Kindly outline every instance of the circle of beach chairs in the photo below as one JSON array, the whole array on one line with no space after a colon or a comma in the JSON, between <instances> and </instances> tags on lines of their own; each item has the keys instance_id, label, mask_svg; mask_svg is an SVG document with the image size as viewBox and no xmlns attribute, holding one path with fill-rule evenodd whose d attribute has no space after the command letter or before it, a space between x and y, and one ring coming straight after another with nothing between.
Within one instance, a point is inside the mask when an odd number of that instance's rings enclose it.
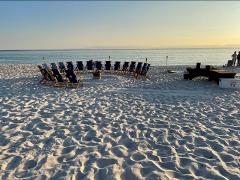
<instances>
[{"instance_id":1,"label":"circle of beach chairs","mask_svg":"<svg viewBox=\"0 0 240 180\"><path fill-rule=\"evenodd\" d=\"M54 86L55 87L73 87L77 88L82 85L83 75L85 73L95 73L97 72L109 74L126 75L132 75L137 78L141 76L146 78L147 73L150 67L150 64L146 63L132 61L130 62L124 62L122 66L120 61L116 61L113 65L110 61L105 61L104 67L101 61L96 61L90 60L85 62L85 67L83 61L77 61L74 66L73 61L65 62L67 63L62 62L46 64L38 65L38 67L42 75L42 79L40 82L41 84Z\"/></svg>"}]
</instances>

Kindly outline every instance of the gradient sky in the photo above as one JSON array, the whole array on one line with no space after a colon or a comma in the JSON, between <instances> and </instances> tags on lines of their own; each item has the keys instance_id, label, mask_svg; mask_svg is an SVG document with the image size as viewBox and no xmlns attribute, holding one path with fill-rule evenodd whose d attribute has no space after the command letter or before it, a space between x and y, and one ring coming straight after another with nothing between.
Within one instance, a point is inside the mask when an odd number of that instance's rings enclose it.
<instances>
[{"instance_id":1,"label":"gradient sky","mask_svg":"<svg viewBox=\"0 0 240 180\"><path fill-rule=\"evenodd\" d=\"M156 2L136 1L129 2L123 1L116 2L108 1L83 2L79 1L65 2L67 1L37 2L33 1L19 2L0 2L0 49L59 49L82 48L145 48L212 47L240 47L240 2L235 1L229 2L220 2L214 1L210 2L204 1L200 2L178 1L173 2L161 1Z\"/></svg>"}]
</instances>

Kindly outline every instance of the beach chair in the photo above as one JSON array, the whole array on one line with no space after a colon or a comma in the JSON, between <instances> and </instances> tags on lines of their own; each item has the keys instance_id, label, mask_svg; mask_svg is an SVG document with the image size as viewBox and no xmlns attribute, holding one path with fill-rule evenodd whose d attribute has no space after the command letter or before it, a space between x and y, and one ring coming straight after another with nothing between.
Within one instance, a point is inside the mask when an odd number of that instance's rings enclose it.
<instances>
[{"instance_id":1,"label":"beach chair","mask_svg":"<svg viewBox=\"0 0 240 180\"><path fill-rule=\"evenodd\" d=\"M139 74L140 75L142 68L142 62L138 62L138 63L135 70L135 74L134 74L136 78Z\"/></svg>"},{"instance_id":2,"label":"beach chair","mask_svg":"<svg viewBox=\"0 0 240 180\"><path fill-rule=\"evenodd\" d=\"M147 77L147 73L150 67L150 64L144 63L144 64L140 73L140 75L144 75L143 76Z\"/></svg>"},{"instance_id":3,"label":"beach chair","mask_svg":"<svg viewBox=\"0 0 240 180\"><path fill-rule=\"evenodd\" d=\"M136 64L137 63L133 61L132 60L129 68L129 72L131 73L134 72Z\"/></svg>"},{"instance_id":4,"label":"beach chair","mask_svg":"<svg viewBox=\"0 0 240 180\"><path fill-rule=\"evenodd\" d=\"M77 63L77 67L78 71L83 71L84 69L83 63L84 62L80 61L75 62Z\"/></svg>"},{"instance_id":5,"label":"beach chair","mask_svg":"<svg viewBox=\"0 0 240 180\"><path fill-rule=\"evenodd\" d=\"M70 70L74 70L74 67L72 62L70 61L65 63L67 63L67 69Z\"/></svg>"},{"instance_id":6,"label":"beach chair","mask_svg":"<svg viewBox=\"0 0 240 180\"><path fill-rule=\"evenodd\" d=\"M52 72L48 65L45 63L43 64L42 65L42 66L53 78L54 79L53 73Z\"/></svg>"},{"instance_id":7,"label":"beach chair","mask_svg":"<svg viewBox=\"0 0 240 180\"><path fill-rule=\"evenodd\" d=\"M54 69L58 69L56 64L55 63L51 63L51 69L53 70Z\"/></svg>"},{"instance_id":8,"label":"beach chair","mask_svg":"<svg viewBox=\"0 0 240 180\"><path fill-rule=\"evenodd\" d=\"M64 63L62 62L58 62L58 66L61 73L65 72L66 69Z\"/></svg>"},{"instance_id":9,"label":"beach chair","mask_svg":"<svg viewBox=\"0 0 240 180\"><path fill-rule=\"evenodd\" d=\"M52 69L52 72L55 78L56 78L56 83L52 86L59 87L64 87L66 85L66 81L64 80L62 76L58 70L59 69Z\"/></svg>"},{"instance_id":10,"label":"beach chair","mask_svg":"<svg viewBox=\"0 0 240 180\"><path fill-rule=\"evenodd\" d=\"M110 73L111 69L111 61L105 61L105 71L109 71Z\"/></svg>"},{"instance_id":11,"label":"beach chair","mask_svg":"<svg viewBox=\"0 0 240 180\"><path fill-rule=\"evenodd\" d=\"M37 67L38 67L42 75L42 79L40 81L41 84L50 85L52 85L53 84L55 80L53 76L44 68L42 66L38 65Z\"/></svg>"},{"instance_id":12,"label":"beach chair","mask_svg":"<svg viewBox=\"0 0 240 180\"><path fill-rule=\"evenodd\" d=\"M97 71L101 71L102 69L102 65L101 61L97 61L95 62L96 68Z\"/></svg>"},{"instance_id":13,"label":"beach chair","mask_svg":"<svg viewBox=\"0 0 240 180\"><path fill-rule=\"evenodd\" d=\"M49 70L49 68L47 64L45 63L41 65L43 66L42 67L47 70Z\"/></svg>"},{"instance_id":14,"label":"beach chair","mask_svg":"<svg viewBox=\"0 0 240 180\"><path fill-rule=\"evenodd\" d=\"M146 71L148 64L146 63L144 63L141 70L140 75L144 72Z\"/></svg>"},{"instance_id":15,"label":"beach chair","mask_svg":"<svg viewBox=\"0 0 240 180\"><path fill-rule=\"evenodd\" d=\"M129 66L129 62L124 62L122 69L123 74L124 73L127 72Z\"/></svg>"},{"instance_id":16,"label":"beach chair","mask_svg":"<svg viewBox=\"0 0 240 180\"><path fill-rule=\"evenodd\" d=\"M73 70L67 69L66 72L66 77L68 80L67 87L74 87L78 88L80 84L81 79L81 77L78 81L77 78Z\"/></svg>"},{"instance_id":17,"label":"beach chair","mask_svg":"<svg viewBox=\"0 0 240 180\"><path fill-rule=\"evenodd\" d=\"M120 64L122 64L118 61L116 61L114 65L114 71L117 72L120 70Z\"/></svg>"},{"instance_id":18,"label":"beach chair","mask_svg":"<svg viewBox=\"0 0 240 180\"><path fill-rule=\"evenodd\" d=\"M90 61L87 61L86 66L88 72L92 72L94 67L93 65L93 61L92 60L88 60Z\"/></svg>"}]
</instances>

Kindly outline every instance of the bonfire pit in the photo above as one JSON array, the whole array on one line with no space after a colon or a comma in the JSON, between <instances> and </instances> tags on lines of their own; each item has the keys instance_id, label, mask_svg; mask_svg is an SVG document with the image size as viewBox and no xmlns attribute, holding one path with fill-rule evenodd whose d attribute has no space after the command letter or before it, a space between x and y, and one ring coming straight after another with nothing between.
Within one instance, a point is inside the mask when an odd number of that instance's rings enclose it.
<instances>
[{"instance_id":1,"label":"bonfire pit","mask_svg":"<svg viewBox=\"0 0 240 180\"><path fill-rule=\"evenodd\" d=\"M101 72L99 71L94 71L93 74L93 79L101 79Z\"/></svg>"}]
</instances>

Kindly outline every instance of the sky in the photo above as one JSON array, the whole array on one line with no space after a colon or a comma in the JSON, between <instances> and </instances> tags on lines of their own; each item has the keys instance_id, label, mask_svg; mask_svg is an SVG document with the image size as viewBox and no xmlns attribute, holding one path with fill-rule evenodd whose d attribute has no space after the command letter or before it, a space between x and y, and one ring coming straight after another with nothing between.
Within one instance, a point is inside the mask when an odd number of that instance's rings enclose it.
<instances>
[{"instance_id":1,"label":"sky","mask_svg":"<svg viewBox=\"0 0 240 180\"><path fill-rule=\"evenodd\" d=\"M8 2L0 1L0 49L67 49L90 48L179 48L210 47L240 47L240 2L236 1L167 1L153 1L149 2L145 1L79 1L16 1Z\"/></svg>"}]
</instances>

